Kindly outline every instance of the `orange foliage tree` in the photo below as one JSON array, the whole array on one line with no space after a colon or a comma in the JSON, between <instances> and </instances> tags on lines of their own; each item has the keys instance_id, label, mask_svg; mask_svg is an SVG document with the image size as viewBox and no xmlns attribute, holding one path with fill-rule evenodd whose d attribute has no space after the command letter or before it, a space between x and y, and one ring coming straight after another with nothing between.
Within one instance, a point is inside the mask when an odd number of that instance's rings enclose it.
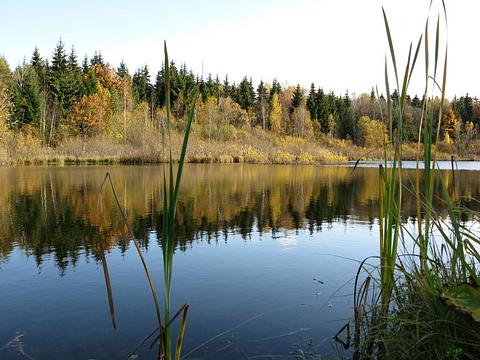
<instances>
[{"instance_id":1,"label":"orange foliage tree","mask_svg":"<svg viewBox=\"0 0 480 360\"><path fill-rule=\"evenodd\" d=\"M109 92L104 89L100 89L100 91L91 95L83 96L75 105L70 118L72 125L77 132L82 135L85 141L88 136L91 136L94 131L100 128L104 125L106 120L109 115L111 110L110 103L111 98Z\"/></svg>"}]
</instances>

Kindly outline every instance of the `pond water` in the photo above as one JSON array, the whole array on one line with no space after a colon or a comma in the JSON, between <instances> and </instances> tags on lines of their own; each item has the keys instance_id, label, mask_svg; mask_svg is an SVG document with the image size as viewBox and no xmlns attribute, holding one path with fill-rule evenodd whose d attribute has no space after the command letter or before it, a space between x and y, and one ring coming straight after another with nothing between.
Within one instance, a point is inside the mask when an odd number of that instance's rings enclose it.
<instances>
[{"instance_id":1,"label":"pond water","mask_svg":"<svg viewBox=\"0 0 480 360\"><path fill-rule=\"evenodd\" d=\"M179 204L177 232L178 244L174 258L172 300L174 310L187 302L190 306L183 354L186 359L288 359L303 353L305 358L315 358L315 354L336 355L338 351L332 337L352 316L353 280L360 260L378 253L378 170L372 167L351 168L339 167L253 165L193 165L186 165ZM0 359L126 359L138 342L156 327L154 306L140 261L128 237L110 188L100 189L106 172L110 173L121 204L140 243L160 296L162 292L162 259L160 246L162 195L162 166L116 166L112 167L20 168L0 168ZM465 205L475 207L480 194L480 171L458 170L455 174L455 185ZM116 320L116 330L111 321L102 258L108 266L112 286ZM404 202L404 219L415 223L414 199L407 196ZM148 342L138 353L138 359L155 359L156 349L148 350ZM445 171L446 186L454 186L452 172ZM479 170L478 163L471 163L468 168Z\"/></svg>"}]
</instances>

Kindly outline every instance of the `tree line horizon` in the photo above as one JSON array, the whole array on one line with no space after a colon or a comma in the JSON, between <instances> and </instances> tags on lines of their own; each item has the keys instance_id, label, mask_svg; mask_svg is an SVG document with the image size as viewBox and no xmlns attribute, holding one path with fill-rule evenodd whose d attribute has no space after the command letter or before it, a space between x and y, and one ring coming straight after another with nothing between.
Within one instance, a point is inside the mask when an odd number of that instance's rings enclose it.
<instances>
[{"instance_id":1,"label":"tree line horizon","mask_svg":"<svg viewBox=\"0 0 480 360\"><path fill-rule=\"evenodd\" d=\"M30 60L11 70L5 59L0 56L0 121L0 133L9 131L15 133L27 129L40 139L44 145L55 146L68 136L77 135L86 138L106 131L111 122L116 122L115 138L126 140L128 123L136 118L140 121L150 121L153 127L161 128L164 116L165 96L164 66L153 77L147 65L141 66L131 74L124 61L116 68L104 60L101 52L97 52L90 58L86 55L80 64L73 45L68 53L62 40L59 40L50 58L42 56L36 46ZM195 122L203 126L205 136L219 138L218 133L228 133L229 128L250 128L259 127L277 134L315 139L322 134L335 138L349 140L361 146L380 146L385 139L389 140L396 125L395 118L391 127L387 120L387 102L383 94L373 87L370 92L351 97L347 89L344 94L338 95L312 83L308 90L298 85L284 87L275 77L271 84L260 81L254 85L251 77L244 76L240 83L230 82L227 74L223 80L209 74L206 78L193 72L184 64L179 67L171 60L170 69L172 111L179 128L194 88L198 89L199 95L196 107ZM467 151L478 138L480 123L480 101L466 94L446 102L446 108L440 109L438 105L435 111L443 111L441 141L450 145L457 144ZM408 95L405 113L404 135L406 141L417 142L419 121L424 99ZM398 106L399 96L396 90L390 95L393 107Z\"/></svg>"}]
</instances>

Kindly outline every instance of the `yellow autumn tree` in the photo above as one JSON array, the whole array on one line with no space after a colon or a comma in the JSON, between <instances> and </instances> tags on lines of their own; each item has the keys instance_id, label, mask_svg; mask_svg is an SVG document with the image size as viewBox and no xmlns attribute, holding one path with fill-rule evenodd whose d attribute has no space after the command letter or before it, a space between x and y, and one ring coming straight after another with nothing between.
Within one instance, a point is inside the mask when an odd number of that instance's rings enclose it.
<instances>
[{"instance_id":1,"label":"yellow autumn tree","mask_svg":"<svg viewBox=\"0 0 480 360\"><path fill-rule=\"evenodd\" d=\"M450 106L442 115L442 121L443 139L445 143L450 144L454 142L457 133L459 133L460 121L456 116L455 111Z\"/></svg>"},{"instance_id":2,"label":"yellow autumn tree","mask_svg":"<svg viewBox=\"0 0 480 360\"><path fill-rule=\"evenodd\" d=\"M199 102L197 106L197 120L199 124L211 126L216 124L216 120L218 113L218 105L217 98L213 96L209 96L204 102Z\"/></svg>"},{"instance_id":3,"label":"yellow autumn tree","mask_svg":"<svg viewBox=\"0 0 480 360\"><path fill-rule=\"evenodd\" d=\"M74 128L83 138L85 143L87 137L92 135L94 131L95 131L102 127L105 123L107 118L110 113L110 95L107 90L103 89L105 91L100 91L91 95L83 96L75 105L70 118L70 123Z\"/></svg>"},{"instance_id":4,"label":"yellow autumn tree","mask_svg":"<svg viewBox=\"0 0 480 360\"><path fill-rule=\"evenodd\" d=\"M385 124L383 122L372 119L367 116L361 116L358 120L356 127L356 136L355 140L358 145L369 147L382 146L387 139L387 133Z\"/></svg>"},{"instance_id":5,"label":"yellow autumn tree","mask_svg":"<svg viewBox=\"0 0 480 360\"><path fill-rule=\"evenodd\" d=\"M240 107L240 105L234 101L229 97L221 98L221 102L219 104L220 117L220 121L225 125L233 125L239 128L246 127L250 127L250 120L248 112Z\"/></svg>"},{"instance_id":6,"label":"yellow autumn tree","mask_svg":"<svg viewBox=\"0 0 480 360\"><path fill-rule=\"evenodd\" d=\"M92 68L96 78L100 85L104 88L110 90L115 89L118 91L122 91L122 81L114 69L108 64L103 66L95 64Z\"/></svg>"},{"instance_id":7,"label":"yellow autumn tree","mask_svg":"<svg viewBox=\"0 0 480 360\"><path fill-rule=\"evenodd\" d=\"M299 107L295 108L292 114L293 130L293 135L303 138L309 138L313 137L313 125L311 120L309 111L306 108L305 101Z\"/></svg>"},{"instance_id":8,"label":"yellow autumn tree","mask_svg":"<svg viewBox=\"0 0 480 360\"><path fill-rule=\"evenodd\" d=\"M281 121L282 119L282 110L278 95L279 94L275 93L272 98L271 103L271 109L269 119L271 127L271 129L274 133L278 134L282 133Z\"/></svg>"},{"instance_id":9,"label":"yellow autumn tree","mask_svg":"<svg viewBox=\"0 0 480 360\"><path fill-rule=\"evenodd\" d=\"M328 116L327 122L328 124L329 136L332 137L333 137L336 131L336 120L333 114L330 113Z\"/></svg>"},{"instance_id":10,"label":"yellow autumn tree","mask_svg":"<svg viewBox=\"0 0 480 360\"><path fill-rule=\"evenodd\" d=\"M8 119L9 119L13 104L12 105L8 84L8 79L10 75L10 71L6 62L1 56L0 58L0 144L4 144L10 139L12 134L8 126Z\"/></svg>"}]
</instances>

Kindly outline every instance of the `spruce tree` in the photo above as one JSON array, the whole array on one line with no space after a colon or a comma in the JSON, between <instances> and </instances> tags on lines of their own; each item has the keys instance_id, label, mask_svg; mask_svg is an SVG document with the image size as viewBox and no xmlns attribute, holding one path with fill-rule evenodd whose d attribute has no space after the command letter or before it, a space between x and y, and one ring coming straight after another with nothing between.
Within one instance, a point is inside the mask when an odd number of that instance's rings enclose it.
<instances>
[{"instance_id":1,"label":"spruce tree","mask_svg":"<svg viewBox=\"0 0 480 360\"><path fill-rule=\"evenodd\" d=\"M304 98L303 90L301 89L300 85L297 85L293 92L291 104L291 111L292 113L294 109L300 106Z\"/></svg>"},{"instance_id":2,"label":"spruce tree","mask_svg":"<svg viewBox=\"0 0 480 360\"><path fill-rule=\"evenodd\" d=\"M205 86L206 84L206 91L207 97L214 96L215 92L215 85L211 75L211 73L209 73L207 79Z\"/></svg>"},{"instance_id":3,"label":"spruce tree","mask_svg":"<svg viewBox=\"0 0 480 360\"><path fill-rule=\"evenodd\" d=\"M154 86L155 97L157 102L157 106L162 107L165 105L165 87L164 70L164 66L162 66L161 71L160 69L157 73L156 78Z\"/></svg>"},{"instance_id":4,"label":"spruce tree","mask_svg":"<svg viewBox=\"0 0 480 360\"><path fill-rule=\"evenodd\" d=\"M118 68L117 69L117 73L120 78L120 79L124 80L128 78L129 76L128 68L127 67L123 60L123 58Z\"/></svg>"},{"instance_id":5,"label":"spruce tree","mask_svg":"<svg viewBox=\"0 0 480 360\"><path fill-rule=\"evenodd\" d=\"M85 54L82 64L82 71L83 75L87 74L90 68L88 58L86 54Z\"/></svg>"},{"instance_id":6,"label":"spruce tree","mask_svg":"<svg viewBox=\"0 0 480 360\"><path fill-rule=\"evenodd\" d=\"M327 99L323 90L320 86L317 91L316 101L317 107L317 118L320 124L320 129L321 127L322 132L327 132L329 128L328 120L329 114Z\"/></svg>"},{"instance_id":7,"label":"spruce tree","mask_svg":"<svg viewBox=\"0 0 480 360\"><path fill-rule=\"evenodd\" d=\"M234 99L243 109L248 110L253 108L255 103L255 94L252 83L251 79L247 81L247 77L245 76L238 86L237 90L235 91L235 95Z\"/></svg>"},{"instance_id":8,"label":"spruce tree","mask_svg":"<svg viewBox=\"0 0 480 360\"><path fill-rule=\"evenodd\" d=\"M65 48L63 41L60 38L54 50L52 57L52 61L51 68L52 74L63 74L66 70L67 62L67 58Z\"/></svg>"},{"instance_id":9,"label":"spruce tree","mask_svg":"<svg viewBox=\"0 0 480 360\"><path fill-rule=\"evenodd\" d=\"M93 69L91 69L91 68L87 70L86 74L83 75L83 86L85 95L93 95L97 90L97 79Z\"/></svg>"},{"instance_id":10,"label":"spruce tree","mask_svg":"<svg viewBox=\"0 0 480 360\"><path fill-rule=\"evenodd\" d=\"M231 87L229 83L228 76L227 74L223 83L223 96L227 97L231 96Z\"/></svg>"},{"instance_id":11,"label":"spruce tree","mask_svg":"<svg viewBox=\"0 0 480 360\"><path fill-rule=\"evenodd\" d=\"M462 119L463 120L466 122L469 121L471 121L473 117L473 99L469 96L468 92L463 99L463 105L464 111Z\"/></svg>"},{"instance_id":12,"label":"spruce tree","mask_svg":"<svg viewBox=\"0 0 480 360\"><path fill-rule=\"evenodd\" d=\"M43 66L43 62L40 55L39 51L37 47L36 46L32 55L32 58L30 63L35 70L39 73L42 71Z\"/></svg>"},{"instance_id":13,"label":"spruce tree","mask_svg":"<svg viewBox=\"0 0 480 360\"><path fill-rule=\"evenodd\" d=\"M77 61L77 57L73 46L67 60L65 77L64 75L62 87L63 85L64 98L63 105L64 109L68 112L72 109L76 101L80 99L80 97L84 95L85 91L83 84L82 73Z\"/></svg>"},{"instance_id":14,"label":"spruce tree","mask_svg":"<svg viewBox=\"0 0 480 360\"><path fill-rule=\"evenodd\" d=\"M416 108L420 108L421 106L421 102L417 95L416 94L412 100L412 106Z\"/></svg>"},{"instance_id":15,"label":"spruce tree","mask_svg":"<svg viewBox=\"0 0 480 360\"><path fill-rule=\"evenodd\" d=\"M14 107L12 117L12 125L16 127L21 127L25 125L30 124L38 126L40 122L41 87L39 78L33 66L25 64L15 70L14 76L13 99Z\"/></svg>"},{"instance_id":16,"label":"spruce tree","mask_svg":"<svg viewBox=\"0 0 480 360\"><path fill-rule=\"evenodd\" d=\"M256 104L257 122L262 124L262 126L265 130L267 127L267 118L268 114L267 107L267 102L268 98L266 88L262 80L260 82L257 89Z\"/></svg>"},{"instance_id":17,"label":"spruce tree","mask_svg":"<svg viewBox=\"0 0 480 360\"><path fill-rule=\"evenodd\" d=\"M65 116L69 109L70 101L66 99L66 92L65 85L67 82L66 78L67 76L67 58L64 44L60 38L54 50L52 58L52 63L49 70L49 82L50 90L56 101L59 107L61 114Z\"/></svg>"},{"instance_id":18,"label":"spruce tree","mask_svg":"<svg viewBox=\"0 0 480 360\"><path fill-rule=\"evenodd\" d=\"M102 67L106 66L105 65L103 58L103 57L100 51L96 52L95 50L94 55L90 61L90 63L93 67L93 65L98 65Z\"/></svg>"},{"instance_id":19,"label":"spruce tree","mask_svg":"<svg viewBox=\"0 0 480 360\"><path fill-rule=\"evenodd\" d=\"M30 63L33 68L37 74L40 83L43 89L45 88L48 81L47 76L47 63L42 59L38 49L39 48L35 47Z\"/></svg>"},{"instance_id":20,"label":"spruce tree","mask_svg":"<svg viewBox=\"0 0 480 360\"><path fill-rule=\"evenodd\" d=\"M277 79L273 79L272 86L270 90L270 95L269 100L271 101L274 94L280 94L281 92L281 86Z\"/></svg>"},{"instance_id":21,"label":"spruce tree","mask_svg":"<svg viewBox=\"0 0 480 360\"><path fill-rule=\"evenodd\" d=\"M310 89L307 99L306 104L310 114L312 120L318 120L318 112L317 95L314 83L312 83Z\"/></svg>"},{"instance_id":22,"label":"spruce tree","mask_svg":"<svg viewBox=\"0 0 480 360\"><path fill-rule=\"evenodd\" d=\"M148 66L144 65L143 67L137 70L133 76L132 81L132 88L134 97L137 102L147 101L145 102L150 103L151 90L150 77Z\"/></svg>"}]
</instances>

